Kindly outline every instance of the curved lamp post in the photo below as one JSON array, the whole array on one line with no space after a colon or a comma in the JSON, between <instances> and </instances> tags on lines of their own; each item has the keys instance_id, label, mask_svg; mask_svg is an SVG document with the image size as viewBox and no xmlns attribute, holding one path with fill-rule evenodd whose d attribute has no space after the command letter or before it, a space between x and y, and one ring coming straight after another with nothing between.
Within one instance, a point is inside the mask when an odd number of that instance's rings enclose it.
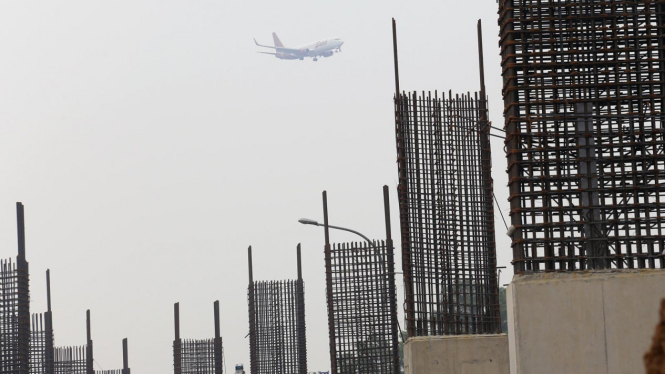
<instances>
[{"instance_id":1,"label":"curved lamp post","mask_svg":"<svg viewBox=\"0 0 665 374\"><path fill-rule=\"evenodd\" d=\"M361 233L357 231L350 229L342 227L330 225L327 227L331 228L349 232L353 233L357 235L358 235L364 239L376 250L378 250L372 241L367 237ZM318 221L306 218L302 218L297 221L301 223L301 224L319 226L323 226L325 225L318 222Z\"/></svg>"},{"instance_id":2,"label":"curved lamp post","mask_svg":"<svg viewBox=\"0 0 665 374\"><path fill-rule=\"evenodd\" d=\"M338 230L350 232L360 236L361 237L366 240L375 251L379 252L378 248L375 245L370 239L361 233L357 231L343 227L335 226L328 224L328 228L338 229ZM305 225L326 226L315 220L307 218L302 218L297 221ZM399 335L402 339L403 342L405 342L404 336L398 321L397 320L397 324L400 331ZM383 275L384 277L388 278L388 274L382 265ZM385 283L384 285L384 293L381 294L385 303ZM379 254L384 262L386 257L381 253ZM394 274L398 274L396 271Z\"/></svg>"}]
</instances>

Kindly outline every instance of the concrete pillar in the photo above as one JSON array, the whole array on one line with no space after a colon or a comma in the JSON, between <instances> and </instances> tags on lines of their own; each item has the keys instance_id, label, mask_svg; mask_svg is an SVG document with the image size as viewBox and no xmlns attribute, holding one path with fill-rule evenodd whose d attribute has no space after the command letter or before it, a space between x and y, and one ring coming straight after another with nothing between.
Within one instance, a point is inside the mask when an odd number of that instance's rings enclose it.
<instances>
[{"instance_id":1,"label":"concrete pillar","mask_svg":"<svg viewBox=\"0 0 665 374\"><path fill-rule=\"evenodd\" d=\"M665 295L665 270L621 270L560 273L544 273L515 276L507 291L508 327L511 374L543 373L617 374L644 372L643 356L649 347L654 327L658 321L659 302Z\"/></svg>"},{"instance_id":2,"label":"concrete pillar","mask_svg":"<svg viewBox=\"0 0 665 374\"><path fill-rule=\"evenodd\" d=\"M509 366L508 341L506 334L496 334L494 335L470 335L421 337L409 338L404 347L404 374L509 374Z\"/></svg>"}]
</instances>

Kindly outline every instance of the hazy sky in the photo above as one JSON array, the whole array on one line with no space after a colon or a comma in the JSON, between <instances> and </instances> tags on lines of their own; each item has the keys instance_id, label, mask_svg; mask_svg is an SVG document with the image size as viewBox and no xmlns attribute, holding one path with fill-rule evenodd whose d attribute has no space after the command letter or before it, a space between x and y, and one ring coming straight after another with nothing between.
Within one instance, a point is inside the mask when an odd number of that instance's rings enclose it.
<instances>
[{"instance_id":1,"label":"hazy sky","mask_svg":"<svg viewBox=\"0 0 665 374\"><path fill-rule=\"evenodd\" d=\"M121 368L121 338L129 338L130 366L135 374L172 372L173 302L180 302L182 338L213 337L213 300L220 300L225 357L228 372L237 361L249 367L246 247L253 245L255 280L296 278L296 244L302 243L305 280L309 371L329 369L322 228L297 224L298 217L322 219L321 190L328 190L330 223L350 227L371 237L384 239L382 185L391 188L393 237L399 238L393 99L394 92L391 17L398 22L402 90L475 91L479 88L475 21L484 21L486 74L492 124L503 127L496 1L258 1L4 1L0 3L0 224L1 258L16 256L15 201L26 204L27 257L31 273L31 312L46 311L44 270L51 269L56 346L85 344L85 309L91 309L96 369ZM342 53L317 61L284 61L260 54L252 39L271 45L274 30L287 47L338 36L345 41ZM502 212L508 214L506 165L501 139L493 139L494 181ZM497 210L498 265L510 266L511 249ZM333 242L358 240L351 234L332 232ZM510 267L501 275L501 284L510 282ZM397 279L401 313L402 281Z\"/></svg>"}]
</instances>

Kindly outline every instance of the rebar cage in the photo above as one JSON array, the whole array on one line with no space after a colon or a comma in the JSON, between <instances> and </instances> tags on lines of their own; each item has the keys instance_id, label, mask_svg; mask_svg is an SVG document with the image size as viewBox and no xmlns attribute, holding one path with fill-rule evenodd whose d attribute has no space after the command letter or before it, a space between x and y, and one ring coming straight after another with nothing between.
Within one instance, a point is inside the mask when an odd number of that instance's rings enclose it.
<instances>
[{"instance_id":1,"label":"rebar cage","mask_svg":"<svg viewBox=\"0 0 665 374\"><path fill-rule=\"evenodd\" d=\"M179 303L174 303L174 314L175 336L173 344L174 374L223 374L223 346L220 331L220 322L219 301L214 301L214 339L181 339L180 332ZM126 352L126 342L123 342L123 351ZM127 372L122 374L129 374L129 368Z\"/></svg>"},{"instance_id":2,"label":"rebar cage","mask_svg":"<svg viewBox=\"0 0 665 374\"><path fill-rule=\"evenodd\" d=\"M29 372L29 339L30 329L29 298L27 263L19 259L17 264L10 259L0 261L0 344L2 348L0 352L0 372L11 374L23 374Z\"/></svg>"},{"instance_id":3,"label":"rebar cage","mask_svg":"<svg viewBox=\"0 0 665 374\"><path fill-rule=\"evenodd\" d=\"M384 241L371 243L351 243L331 244L330 249L330 259L326 261L326 274L330 277L327 301L332 314L331 320L334 339L334 348L333 373L341 374L382 373L399 374L399 365L397 351L396 323L397 319L395 306L396 298L395 289L391 285L391 279L394 279L394 267L389 266L388 258L393 259L392 246L389 251Z\"/></svg>"},{"instance_id":4,"label":"rebar cage","mask_svg":"<svg viewBox=\"0 0 665 374\"><path fill-rule=\"evenodd\" d=\"M87 346L74 346L70 347L58 347L54 349L54 374L88 374L92 373L88 369L88 357L89 355Z\"/></svg>"},{"instance_id":5,"label":"rebar cage","mask_svg":"<svg viewBox=\"0 0 665 374\"><path fill-rule=\"evenodd\" d=\"M45 317L42 313L32 315L32 327L30 333L30 374L53 374L53 335L49 328L48 323L44 317L48 318L48 313ZM50 338L51 344L47 344Z\"/></svg>"},{"instance_id":6,"label":"rebar cage","mask_svg":"<svg viewBox=\"0 0 665 374\"><path fill-rule=\"evenodd\" d=\"M181 350L182 374L216 374L215 368L216 366L215 357L215 344L214 339L203 339L199 340L185 339L181 343L180 348Z\"/></svg>"},{"instance_id":7,"label":"rebar cage","mask_svg":"<svg viewBox=\"0 0 665 374\"><path fill-rule=\"evenodd\" d=\"M250 304L250 334L251 374L307 374L304 311L304 281L300 280L270 281L254 281L248 289Z\"/></svg>"},{"instance_id":8,"label":"rebar cage","mask_svg":"<svg viewBox=\"0 0 665 374\"><path fill-rule=\"evenodd\" d=\"M486 107L486 101L470 94L456 96L434 93L418 93L400 94L396 100L397 146L400 177L399 195L404 279L406 292L406 317L409 336L500 333L500 318L496 272L496 254L493 209L493 183L491 177L491 157Z\"/></svg>"},{"instance_id":9,"label":"rebar cage","mask_svg":"<svg viewBox=\"0 0 665 374\"><path fill-rule=\"evenodd\" d=\"M499 0L499 17L504 87L506 146L508 164L514 265L516 273L546 271L571 271L612 268L663 268L665 263L663 255L665 222L663 201L665 197L664 113L665 55L663 48L665 0L602 1L598 0Z\"/></svg>"}]
</instances>

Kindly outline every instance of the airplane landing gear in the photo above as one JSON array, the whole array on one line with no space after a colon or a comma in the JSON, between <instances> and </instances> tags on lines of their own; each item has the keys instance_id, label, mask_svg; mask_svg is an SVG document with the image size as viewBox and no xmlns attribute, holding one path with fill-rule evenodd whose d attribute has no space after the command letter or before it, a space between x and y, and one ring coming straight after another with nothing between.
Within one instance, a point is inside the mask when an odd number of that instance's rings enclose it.
<instances>
[{"instance_id":1,"label":"airplane landing gear","mask_svg":"<svg viewBox=\"0 0 665 374\"><path fill-rule=\"evenodd\" d=\"M316 58L313 58L313 60L314 62L318 61L318 58L314 57Z\"/></svg>"}]
</instances>

